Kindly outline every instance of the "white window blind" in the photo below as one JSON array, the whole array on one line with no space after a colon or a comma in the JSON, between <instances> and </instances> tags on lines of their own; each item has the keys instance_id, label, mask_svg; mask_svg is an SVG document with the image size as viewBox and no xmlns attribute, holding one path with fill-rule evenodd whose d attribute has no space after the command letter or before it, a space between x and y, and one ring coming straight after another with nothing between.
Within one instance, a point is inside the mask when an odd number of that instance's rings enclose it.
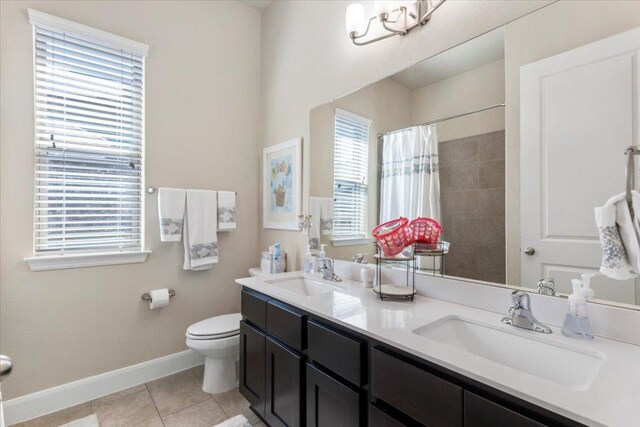
<instances>
[{"instance_id":1,"label":"white window blind","mask_svg":"<svg viewBox=\"0 0 640 427\"><path fill-rule=\"evenodd\" d=\"M369 120L338 109L335 116L334 157L334 226L333 235L335 240L362 238L368 235L367 231L368 178Z\"/></svg>"},{"instance_id":2,"label":"white window blind","mask_svg":"<svg viewBox=\"0 0 640 427\"><path fill-rule=\"evenodd\" d=\"M72 35L60 30L34 25L35 109L35 195L34 251L37 255L70 253L86 253L110 251L142 251L143 231L144 75L144 56Z\"/></svg>"}]
</instances>

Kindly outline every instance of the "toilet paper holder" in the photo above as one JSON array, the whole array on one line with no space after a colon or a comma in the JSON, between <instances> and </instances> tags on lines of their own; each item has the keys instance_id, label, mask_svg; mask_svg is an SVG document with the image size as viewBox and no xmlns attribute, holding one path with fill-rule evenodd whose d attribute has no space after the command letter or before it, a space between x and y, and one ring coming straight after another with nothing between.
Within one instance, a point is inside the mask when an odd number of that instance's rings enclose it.
<instances>
[{"instance_id":1,"label":"toilet paper holder","mask_svg":"<svg viewBox=\"0 0 640 427\"><path fill-rule=\"evenodd\" d=\"M141 297L142 300L151 302L152 300L150 293L143 293ZM176 294L175 290L171 289L169 289L169 297L172 297L176 295Z\"/></svg>"}]
</instances>

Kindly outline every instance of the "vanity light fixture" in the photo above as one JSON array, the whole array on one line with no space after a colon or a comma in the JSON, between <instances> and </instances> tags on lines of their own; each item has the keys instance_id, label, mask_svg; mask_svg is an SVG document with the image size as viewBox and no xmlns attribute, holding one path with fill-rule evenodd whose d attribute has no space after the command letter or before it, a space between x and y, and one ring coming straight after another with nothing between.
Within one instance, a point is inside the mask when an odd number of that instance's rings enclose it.
<instances>
[{"instance_id":1,"label":"vanity light fixture","mask_svg":"<svg viewBox=\"0 0 640 427\"><path fill-rule=\"evenodd\" d=\"M374 11L375 15L366 21L364 5L357 3L351 4L347 7L346 16L346 25L347 33L355 45L362 46L397 35L404 36L415 28L426 25L434 11L443 4L446 0L418 0L413 2L397 1L374 1ZM386 34L367 40L363 40L369 33L372 22L377 18Z\"/></svg>"}]
</instances>

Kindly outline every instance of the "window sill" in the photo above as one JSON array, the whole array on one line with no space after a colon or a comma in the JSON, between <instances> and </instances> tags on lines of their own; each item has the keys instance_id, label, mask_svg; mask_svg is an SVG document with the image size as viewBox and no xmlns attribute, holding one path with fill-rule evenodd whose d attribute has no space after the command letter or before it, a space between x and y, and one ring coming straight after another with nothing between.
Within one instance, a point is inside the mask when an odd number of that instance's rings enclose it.
<instances>
[{"instance_id":1,"label":"window sill","mask_svg":"<svg viewBox=\"0 0 640 427\"><path fill-rule=\"evenodd\" d=\"M331 240L331 242L333 247L352 246L365 245L369 244L373 241L372 238L365 237L363 238L355 238L341 239Z\"/></svg>"},{"instance_id":2,"label":"window sill","mask_svg":"<svg viewBox=\"0 0 640 427\"><path fill-rule=\"evenodd\" d=\"M39 271L100 266L137 263L145 262L151 251L147 250L132 252L108 252L102 253L80 254L51 255L27 257L24 260L32 271Z\"/></svg>"}]
</instances>

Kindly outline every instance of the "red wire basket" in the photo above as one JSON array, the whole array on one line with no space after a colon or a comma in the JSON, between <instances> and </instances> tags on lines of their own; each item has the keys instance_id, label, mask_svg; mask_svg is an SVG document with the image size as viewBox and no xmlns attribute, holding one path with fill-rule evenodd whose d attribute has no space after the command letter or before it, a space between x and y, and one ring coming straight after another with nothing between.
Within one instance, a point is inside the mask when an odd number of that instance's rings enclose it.
<instances>
[{"instance_id":1,"label":"red wire basket","mask_svg":"<svg viewBox=\"0 0 640 427\"><path fill-rule=\"evenodd\" d=\"M437 243L442 232L442 228L438 222L430 218L416 218L410 222L409 227L411 231L412 242L419 243Z\"/></svg>"},{"instance_id":2,"label":"red wire basket","mask_svg":"<svg viewBox=\"0 0 640 427\"><path fill-rule=\"evenodd\" d=\"M408 219L401 217L400 218L386 222L375 227L372 232L373 237L377 239L379 245L386 256L394 256L400 253L404 248L412 243L411 232Z\"/></svg>"}]
</instances>

